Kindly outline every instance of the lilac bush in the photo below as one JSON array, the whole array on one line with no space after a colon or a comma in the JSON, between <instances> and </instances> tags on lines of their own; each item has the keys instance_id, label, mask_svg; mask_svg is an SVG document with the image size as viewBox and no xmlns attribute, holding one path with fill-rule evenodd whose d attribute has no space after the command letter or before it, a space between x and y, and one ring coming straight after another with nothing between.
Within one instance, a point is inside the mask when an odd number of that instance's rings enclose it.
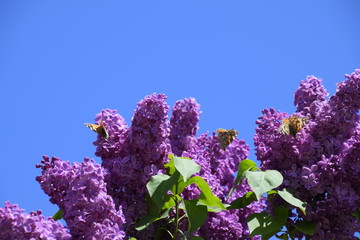
<instances>
[{"instance_id":1,"label":"lilac bush","mask_svg":"<svg viewBox=\"0 0 360 240\"><path fill-rule=\"evenodd\" d=\"M199 175L208 182L214 194L226 203L226 197L235 181L234 174L240 161L246 158L249 153L249 146L242 140L235 139L226 149L226 151L222 150L218 141L218 137L213 133L211 137L206 134L200 135L195 145L187 151L182 152L182 156L189 157L202 166ZM199 229L198 234L206 239L249 239L249 233L246 218L253 213L260 212L264 207L263 202L255 202L243 209L239 209L216 213L209 213L205 224ZM251 191L249 186L245 183L239 185L229 199L228 203L237 198L243 196L246 192ZM194 198L200 194L199 190L194 186L190 186L185 193L185 197ZM258 236L250 239L261 239Z\"/></svg>"},{"instance_id":2,"label":"lilac bush","mask_svg":"<svg viewBox=\"0 0 360 240\"><path fill-rule=\"evenodd\" d=\"M358 112L360 107L360 71L345 76L346 80L338 84L336 93L327 100L327 93L322 84L322 80L312 76L301 82L299 89L295 93L295 105L297 109L294 115L308 117L309 121L301 131L295 137L277 132L282 120L290 115L273 109L264 109L263 114L257 122L256 134L254 138L257 158L261 161L261 169L274 169L280 171L284 177L284 186L294 193L296 197L308 203L306 217L298 211L298 217L317 223L317 230L312 239L355 239L354 233L360 230L360 223L353 215L360 203L360 150L360 125ZM287 222L289 227L293 222ZM296 222L296 217L291 221Z\"/></svg>"},{"instance_id":3,"label":"lilac bush","mask_svg":"<svg viewBox=\"0 0 360 240\"><path fill-rule=\"evenodd\" d=\"M42 163L37 165L42 171L42 175L38 176L36 179L40 184L45 193L49 195L52 203L57 204L64 213L63 218L66 222L73 239L123 239L125 235L123 228L125 222L125 218L122 212L122 209L116 210L112 198L107 194L106 187L104 180L106 173L100 165L87 158L81 163L75 163L71 165L69 162L61 160L55 157L51 158L44 156Z\"/></svg>"},{"instance_id":4,"label":"lilac bush","mask_svg":"<svg viewBox=\"0 0 360 240\"><path fill-rule=\"evenodd\" d=\"M209 185L213 193L225 203L229 203L252 190L245 181L238 185L228 200L227 196L235 181L234 175L240 162L249 155L249 147L243 140L235 139L226 149L221 149L217 134L208 132L197 136L200 113L200 106L194 98L184 99L176 102L169 120L169 106L165 101L166 95L153 93L138 103L130 126L116 110L106 109L97 114L95 120L98 124L102 121L110 137L106 139L98 135L94 144L96 148L95 155L101 158L101 165L87 158L82 163L72 163L45 156L37 167L43 171L36 179L53 204L57 204L62 211L66 227L50 218L43 217L40 211L26 214L16 206L6 202L4 208L0 208L0 239L127 239L132 236L141 239L151 239L158 234L157 230L166 224L165 220L159 221L139 233L135 229L135 225L148 211L146 185L152 176L165 172L164 166L168 161L169 154L193 159L202 169L196 174L203 178ZM294 136L282 134L278 131L282 119L291 117L290 115L273 109L264 109L263 114L257 122L255 139L256 154L263 170L276 169L284 175L283 185L298 198L308 203L306 215L299 211L285 223L288 227L302 219L317 223L317 230L312 239L354 239L353 233L360 230L360 223L354 215L360 203L360 129L358 112L360 107L360 71L346 76L346 80L338 85L337 93L329 99L320 79L312 76L301 82L299 89L295 93L295 105L297 109L293 115L310 118L305 127ZM251 238L246 219L251 214L261 212L266 206L262 199L241 209L208 213L205 223L193 234L208 239L260 239L259 235ZM194 185L189 185L182 194L183 198L190 200L199 197L201 191ZM186 233L187 229L186 217L180 224L181 230ZM275 199L276 203L281 203L282 199ZM269 206L267 210L271 211L273 207Z\"/></svg>"},{"instance_id":5,"label":"lilac bush","mask_svg":"<svg viewBox=\"0 0 360 240\"><path fill-rule=\"evenodd\" d=\"M168 121L169 106L165 102L166 96L162 94L152 94L139 102L130 127L127 126L122 117L113 110L106 109L96 116L97 123L102 119L109 133L109 143L99 136L94 144L98 147L96 154L102 158L103 166L109 173L105 180L107 184L108 192L112 197L117 207L122 206L126 220L125 230L128 236L135 236L139 239L151 239L154 235L158 224L138 233L134 230L134 224L139 218L147 213L147 207L145 202L146 190L146 184L152 176L164 171L163 165L168 161L167 156L172 153L178 156L189 156L202 166L201 176L206 180L218 197L224 198L234 182L234 174L238 163L248 155L249 148L243 141L235 140L228 148L226 152L221 150L216 136L207 137L207 134L196 137L200 113L200 106L194 98L185 99L176 102L172 110L172 115ZM234 210L231 216L222 215L225 222L215 225L217 214L209 215L209 225L204 233L219 237L232 237L230 239L240 239L248 234L245 220L247 216L255 211L260 211L262 204L253 203L246 211ZM188 196L194 196L199 194L199 190L191 185L188 190ZM240 195L248 191L248 187L244 185L234 196ZM219 229L224 227L224 223L227 230L220 234ZM233 224L228 224L230 217ZM186 224L183 224L184 230L186 230ZM121 138L121 143L117 140ZM214 224L210 225L211 220Z\"/></svg>"},{"instance_id":6,"label":"lilac bush","mask_svg":"<svg viewBox=\"0 0 360 240\"><path fill-rule=\"evenodd\" d=\"M19 208L16 204L12 204L9 202L5 202L4 208L0 208L0 239L12 239L16 240L29 239L52 239L67 240L71 239L71 235L67 232L67 228L62 225L58 222L56 222L50 217L46 218L41 214L41 210L36 211L29 214L24 212L24 210Z\"/></svg>"}]
</instances>

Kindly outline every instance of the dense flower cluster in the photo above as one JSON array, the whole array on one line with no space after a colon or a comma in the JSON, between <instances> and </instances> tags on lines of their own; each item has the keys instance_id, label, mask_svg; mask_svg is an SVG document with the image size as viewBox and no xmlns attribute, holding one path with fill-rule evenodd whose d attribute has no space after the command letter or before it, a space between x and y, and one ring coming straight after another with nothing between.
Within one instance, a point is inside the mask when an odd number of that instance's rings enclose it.
<instances>
[{"instance_id":1,"label":"dense flower cluster","mask_svg":"<svg viewBox=\"0 0 360 240\"><path fill-rule=\"evenodd\" d=\"M46 237L58 239L127 239L133 236L139 239L151 239L155 235L156 226L137 233L134 228L136 222L147 213L146 196L146 184L152 176L164 171L163 166L167 161L168 153L191 158L202 167L198 175L205 179L215 195L225 202L226 197L234 183L234 174L240 161L246 158L249 152L249 147L243 140L235 139L225 150L221 148L216 133L197 135L200 112L200 105L192 98L181 100L175 103L170 120L168 118L169 106L165 103L166 96L162 94L151 94L138 103L130 127L115 110L106 109L97 114L95 120L98 124L103 123L109 135L106 139L98 135L96 142L96 156L101 157L102 166L86 158L84 162L71 164L56 158L45 158L37 167L42 168L42 173L37 179L45 193L49 195L52 203L56 204L63 210L67 228L61 226L50 218L46 220L38 213L25 214L15 206L7 202L4 209L0 209L0 229L13 229L12 234L4 230L4 236L16 239L15 234L27 234L36 238ZM354 232L360 230L360 223L352 214L360 203L360 129L358 112L360 107L360 71L346 76L346 80L339 84L336 94L327 100L327 93L319 79L312 76L301 82L300 87L295 93L296 116L309 118L308 123L295 137L279 133L280 120L291 116L273 109L265 109L259 119L255 137L256 154L261 163L261 169L276 169L284 175L283 186L295 193L296 197L309 203L306 217L299 211L298 216L317 223L317 231L313 239L352 239ZM249 239L249 231L245 220L250 214L261 211L265 206L263 202L255 202L243 209L209 213L206 223L195 233L207 239ZM235 189L228 203L251 190L245 181ZM184 198L191 199L200 195L199 189L191 184L183 194ZM186 232L186 221L179 225Z\"/></svg>"},{"instance_id":2,"label":"dense flower cluster","mask_svg":"<svg viewBox=\"0 0 360 240\"><path fill-rule=\"evenodd\" d=\"M235 181L234 174L240 161L246 158L249 151L249 147L244 141L236 139L227 147L225 151L221 149L217 137L214 133L211 137L206 134L202 134L197 140L193 147L188 150L183 152L181 156L189 157L196 161L202 167L198 175L205 179L210 186L214 194L220 198L224 203L229 192ZM244 209L215 213L209 213L205 224L199 229L198 234L206 239L248 239L249 234L246 219L250 214L261 211L265 206L261 202L255 202ZM241 196L245 193L251 191L248 184L244 183L238 186L230 198L229 202ZM184 194L186 198L192 198L197 197L200 193L198 189L194 186L190 186ZM261 239L258 237L254 237L250 239Z\"/></svg>"},{"instance_id":3,"label":"dense flower cluster","mask_svg":"<svg viewBox=\"0 0 360 240\"><path fill-rule=\"evenodd\" d=\"M124 239L125 234L123 227L125 220L121 208L117 211L111 197L106 193L106 185L104 181L105 172L103 168L92 160L86 159L81 163L76 163L72 164L54 157L51 159L44 155L42 163L36 166L42 169L42 174L36 178L44 192L49 195L52 203L57 204L64 213L63 215L73 239Z\"/></svg>"},{"instance_id":4,"label":"dense flower cluster","mask_svg":"<svg viewBox=\"0 0 360 240\"><path fill-rule=\"evenodd\" d=\"M327 93L322 84L321 79L312 76L301 82L299 89L295 93L295 103L297 110L294 115L299 116L307 116L310 120L301 131L297 133L296 137L279 133L278 129L282 119L289 117L288 114L270 109L263 110L263 115L258 119L255 138L256 153L263 169L276 169L284 175L284 185L299 198L309 203L306 217L299 212L299 216L316 223L317 227L316 235L311 239L354 239L354 232L360 231L360 222L352 215L360 204L360 122L358 113L360 106L360 71L345 76L346 80L338 84L335 95L326 100Z\"/></svg>"},{"instance_id":5,"label":"dense flower cluster","mask_svg":"<svg viewBox=\"0 0 360 240\"><path fill-rule=\"evenodd\" d=\"M135 111L132 121L132 125L128 127L122 117L113 110L106 109L96 116L96 121L102 119L109 133L109 140L99 138L95 143L97 147L96 155L101 156L104 168L108 170L109 174L106 178L108 192L114 200L116 207L123 207L126 220L125 230L128 236L132 236L137 235L133 224L148 212L145 200L146 191L146 183L150 180L151 176L156 175L166 161L170 149L168 112L169 108L165 102L166 96L162 94L153 94L148 96L143 100L139 102ZM149 228L147 233L139 235L138 238L146 238L145 235L151 237L153 229Z\"/></svg>"},{"instance_id":6,"label":"dense flower cluster","mask_svg":"<svg viewBox=\"0 0 360 240\"><path fill-rule=\"evenodd\" d=\"M234 183L234 174L240 161L246 158L249 151L249 147L244 141L236 139L227 147L225 151L220 148L218 138L214 133L209 137L207 132L196 138L196 132L200 113L198 104L192 99L186 99L177 102L174 107L170 125L172 136L176 136L172 142L172 149L176 149L177 155L191 158L202 166L198 175L205 179L210 186L214 194L224 201ZM246 222L246 218L252 213L261 211L263 205L258 202L252 204L243 211L237 210L215 213L209 213L206 222L197 233L206 239L247 239L249 233ZM185 198L192 198L196 197L200 194L199 190L196 186L190 185L184 195ZM241 196L246 192L250 190L246 183L238 187L229 201ZM188 124L181 124L186 121ZM178 143L182 139L181 144Z\"/></svg>"},{"instance_id":7,"label":"dense flower cluster","mask_svg":"<svg viewBox=\"0 0 360 240\"><path fill-rule=\"evenodd\" d=\"M122 206L127 222L125 228L128 236L135 236L139 239L148 239L155 235L154 228L147 229L137 234L134 228L134 223L142 216L146 214L147 208L144 200L147 193L146 184L152 176L163 171L163 165L168 161L167 157L171 152L178 156L190 156L203 167L199 175L207 181L216 195L223 199L228 192L234 182L234 174L238 163L248 155L249 148L243 141L235 140L225 151L221 150L216 135L210 137L206 134L196 137L200 113L200 105L192 98L177 101L172 110L172 115L168 121L169 106L165 102L166 96L162 94L152 94L139 102L132 121L132 125L128 127L121 117L113 110L104 110L96 116L97 123L104 116L103 121L108 130L110 143L114 138L121 139L121 143L116 142L110 146L107 141L99 137L95 144L97 148L96 155L102 157L103 165L109 173L105 180L107 184L108 192L112 197L117 207ZM235 211L229 214L213 214L209 216L208 226L200 233L230 239L238 239L248 234L245 219L249 214L260 210L260 205L252 204L245 212ZM199 190L194 186L190 186L187 192L188 197L199 195ZM244 185L241 191L235 192L233 198L249 190ZM217 218L222 216L223 220L218 222ZM223 236L218 230L223 229Z\"/></svg>"},{"instance_id":8,"label":"dense flower cluster","mask_svg":"<svg viewBox=\"0 0 360 240\"><path fill-rule=\"evenodd\" d=\"M169 138L171 142L172 151L175 156L181 156L183 151L190 148L190 146L194 145L194 141L196 140L196 134L198 127L199 117L201 113L199 105L194 98L190 98L176 102L172 110L172 115L170 121L170 134Z\"/></svg>"},{"instance_id":9,"label":"dense flower cluster","mask_svg":"<svg viewBox=\"0 0 360 240\"><path fill-rule=\"evenodd\" d=\"M46 218L42 215L40 210L33 212L29 213L31 214L26 213L15 204L11 204L10 202L5 202L4 208L0 208L0 239L12 239L16 240L29 239L50 239L67 240L71 239L71 235L67 231L67 229L58 222L56 222L50 217Z\"/></svg>"}]
</instances>

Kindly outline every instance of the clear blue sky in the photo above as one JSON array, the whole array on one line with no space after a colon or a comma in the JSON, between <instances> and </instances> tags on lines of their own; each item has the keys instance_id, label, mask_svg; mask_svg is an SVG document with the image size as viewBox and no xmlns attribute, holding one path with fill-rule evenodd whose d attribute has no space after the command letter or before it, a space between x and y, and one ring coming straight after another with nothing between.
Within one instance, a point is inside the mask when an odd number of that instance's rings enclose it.
<instances>
[{"instance_id":1,"label":"clear blue sky","mask_svg":"<svg viewBox=\"0 0 360 240\"><path fill-rule=\"evenodd\" d=\"M73 162L82 161L84 157L94 157L95 147L91 144L97 136L82 124L93 121L95 114L104 108L117 109L129 124L136 105L144 96L154 92L165 93L171 106L177 100L187 97L195 97L202 106L199 134L207 130L214 131L218 128L236 128L239 132L238 137L245 140L252 147L250 159L255 159L253 148L253 136L255 132L255 122L263 108L271 107L290 113L294 111L293 94L302 79L309 75L321 77L326 88L333 95L336 83L342 81L345 73L350 73L356 68L360 68L360 2L356 0L342 1L287 1L152 1L29 1L1 0L0 5L0 70L1 92L0 96L1 112L0 122L2 136L0 142L0 208L7 199L30 212L41 208L47 217L56 212L57 208L51 204L34 178L41 173L34 165L42 160L42 155L54 156Z\"/></svg>"}]
</instances>

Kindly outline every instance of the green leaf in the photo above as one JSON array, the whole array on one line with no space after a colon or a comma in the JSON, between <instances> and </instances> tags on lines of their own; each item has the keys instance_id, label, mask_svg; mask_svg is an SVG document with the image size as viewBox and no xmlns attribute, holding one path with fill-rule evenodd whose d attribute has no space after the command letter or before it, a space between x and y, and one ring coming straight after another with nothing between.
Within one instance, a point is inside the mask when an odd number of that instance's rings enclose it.
<instances>
[{"instance_id":1,"label":"green leaf","mask_svg":"<svg viewBox=\"0 0 360 240\"><path fill-rule=\"evenodd\" d=\"M184 182L187 182L188 178L189 178L194 174L200 171L201 167L200 165L199 165L189 158L183 157L173 157L174 161L174 165L175 167L180 173L183 176Z\"/></svg>"},{"instance_id":2,"label":"green leaf","mask_svg":"<svg viewBox=\"0 0 360 240\"><path fill-rule=\"evenodd\" d=\"M176 199L178 203L182 201L182 198L178 195L165 195L164 198L164 204L162 210L165 210L170 208L175 207L176 204L175 199Z\"/></svg>"},{"instance_id":3,"label":"green leaf","mask_svg":"<svg viewBox=\"0 0 360 240\"><path fill-rule=\"evenodd\" d=\"M170 208L166 210L160 217L156 215L149 214L144 216L140 218L139 222L136 224L136 228L134 228L138 231L140 231L146 228L152 223L161 219L166 218L168 217L170 212L171 208Z\"/></svg>"},{"instance_id":4,"label":"green leaf","mask_svg":"<svg viewBox=\"0 0 360 240\"><path fill-rule=\"evenodd\" d=\"M225 206L222 203L219 198L214 195L211 190L209 186L204 179L199 176L195 176L191 178L185 183L179 183L178 190L179 194L182 192L185 187L190 185L194 183L198 186L198 188L202 191L200 195L199 200L204 204L210 208L214 211L218 212L222 210L226 210Z\"/></svg>"},{"instance_id":5,"label":"green leaf","mask_svg":"<svg viewBox=\"0 0 360 240\"><path fill-rule=\"evenodd\" d=\"M145 199L147 206L147 208L148 212L146 212L150 215L154 215L157 216L160 211L156 204L155 203L151 198L149 194L147 194L145 195Z\"/></svg>"},{"instance_id":6,"label":"green leaf","mask_svg":"<svg viewBox=\"0 0 360 240\"><path fill-rule=\"evenodd\" d=\"M206 205L216 207L223 210L226 210L225 206L222 203L219 198L212 193L211 189L207 183L204 179L198 176L196 176L192 178L188 181L193 181L198 187L201 191L201 193L199 197L199 201L200 201Z\"/></svg>"},{"instance_id":7,"label":"green leaf","mask_svg":"<svg viewBox=\"0 0 360 240\"><path fill-rule=\"evenodd\" d=\"M357 208L354 212L353 214L352 212L352 216L356 218L356 220L359 220L360 218L360 208Z\"/></svg>"},{"instance_id":8,"label":"green leaf","mask_svg":"<svg viewBox=\"0 0 360 240\"><path fill-rule=\"evenodd\" d=\"M171 160L166 164L163 166L166 168L168 176L169 175L173 175L176 171L176 169L174 165L174 156L173 154L169 154L168 157Z\"/></svg>"},{"instance_id":9,"label":"green leaf","mask_svg":"<svg viewBox=\"0 0 360 240\"><path fill-rule=\"evenodd\" d=\"M172 187L177 181L180 175L176 172L175 173L175 174L170 177L170 176L161 174L153 176L146 186L150 196L153 201L159 209L161 209L164 203L164 196Z\"/></svg>"},{"instance_id":10,"label":"green leaf","mask_svg":"<svg viewBox=\"0 0 360 240\"><path fill-rule=\"evenodd\" d=\"M189 179L187 182L181 181L178 183L177 190L176 194L180 194L186 187L194 183L195 183L193 179Z\"/></svg>"},{"instance_id":11,"label":"green leaf","mask_svg":"<svg viewBox=\"0 0 360 240\"><path fill-rule=\"evenodd\" d=\"M289 237L288 236L286 233L282 233L281 235L276 235L277 238L280 239L288 240Z\"/></svg>"},{"instance_id":12,"label":"green leaf","mask_svg":"<svg viewBox=\"0 0 360 240\"><path fill-rule=\"evenodd\" d=\"M316 224L312 222L306 220L303 220L296 222L295 226L297 230L304 233L309 235L313 235L315 233L316 229Z\"/></svg>"},{"instance_id":13,"label":"green leaf","mask_svg":"<svg viewBox=\"0 0 360 240\"><path fill-rule=\"evenodd\" d=\"M51 217L56 221L59 220L63 218L64 211L60 209Z\"/></svg>"},{"instance_id":14,"label":"green leaf","mask_svg":"<svg viewBox=\"0 0 360 240\"><path fill-rule=\"evenodd\" d=\"M242 175L247 171L249 170L252 171L257 169L257 166L255 162L251 160L247 159L245 159L241 161L238 166L238 172L241 176Z\"/></svg>"},{"instance_id":15,"label":"green leaf","mask_svg":"<svg viewBox=\"0 0 360 240\"><path fill-rule=\"evenodd\" d=\"M278 193L285 201L294 206L299 208L303 213L305 215L306 215L306 211L305 211L307 204L299 199L293 196L294 195L287 190L288 189L282 189L284 190L279 190Z\"/></svg>"},{"instance_id":16,"label":"green leaf","mask_svg":"<svg viewBox=\"0 0 360 240\"><path fill-rule=\"evenodd\" d=\"M178 231L181 235L183 240L187 240L187 237L181 229L178 229Z\"/></svg>"},{"instance_id":17,"label":"green leaf","mask_svg":"<svg viewBox=\"0 0 360 240\"><path fill-rule=\"evenodd\" d=\"M235 189L237 185L241 183L245 176L245 172L247 171L251 171L256 169L257 167L256 163L248 159L244 159L239 163L238 168L237 174L234 185L231 189L227 197L227 199L229 198Z\"/></svg>"},{"instance_id":18,"label":"green leaf","mask_svg":"<svg viewBox=\"0 0 360 240\"><path fill-rule=\"evenodd\" d=\"M146 215L140 218L139 222L137 224L135 229L138 231L140 231L146 228L159 217L155 215L147 214L149 215Z\"/></svg>"},{"instance_id":19,"label":"green leaf","mask_svg":"<svg viewBox=\"0 0 360 240\"><path fill-rule=\"evenodd\" d=\"M242 196L243 197L238 198L230 203L230 206L226 208L228 209L240 209L245 207L252 203L252 202L257 200L254 192L247 192L247 193Z\"/></svg>"},{"instance_id":20,"label":"green leaf","mask_svg":"<svg viewBox=\"0 0 360 240\"><path fill-rule=\"evenodd\" d=\"M277 194L278 191L276 190L271 190L267 192L267 195Z\"/></svg>"},{"instance_id":21,"label":"green leaf","mask_svg":"<svg viewBox=\"0 0 360 240\"><path fill-rule=\"evenodd\" d=\"M191 239L189 240L204 240L202 237L198 236L191 236Z\"/></svg>"},{"instance_id":22,"label":"green leaf","mask_svg":"<svg viewBox=\"0 0 360 240\"><path fill-rule=\"evenodd\" d=\"M276 232L272 232L270 233L264 234L261 236L261 240L267 240L274 236L278 231L274 231Z\"/></svg>"},{"instance_id":23,"label":"green leaf","mask_svg":"<svg viewBox=\"0 0 360 240\"><path fill-rule=\"evenodd\" d=\"M287 208L283 207L278 207L275 211L275 215L274 217L266 213L256 213L251 215L247 218L248 222L248 226L250 231L250 237L257 235L264 235L278 232L285 224L288 217L288 213L289 211Z\"/></svg>"},{"instance_id":24,"label":"green leaf","mask_svg":"<svg viewBox=\"0 0 360 240\"><path fill-rule=\"evenodd\" d=\"M250 186L255 194L258 200L260 199L261 195L281 185L283 181L283 177L282 176L278 171L274 170L267 170L263 172L253 172L247 171L245 174L246 179L247 177L247 181Z\"/></svg>"},{"instance_id":25,"label":"green leaf","mask_svg":"<svg viewBox=\"0 0 360 240\"><path fill-rule=\"evenodd\" d=\"M188 217L189 222L188 226L188 230L189 232L193 232L196 230L205 222L207 214L207 207L202 205L197 205L198 200L194 199L195 200L184 200L184 202L186 213Z\"/></svg>"}]
</instances>

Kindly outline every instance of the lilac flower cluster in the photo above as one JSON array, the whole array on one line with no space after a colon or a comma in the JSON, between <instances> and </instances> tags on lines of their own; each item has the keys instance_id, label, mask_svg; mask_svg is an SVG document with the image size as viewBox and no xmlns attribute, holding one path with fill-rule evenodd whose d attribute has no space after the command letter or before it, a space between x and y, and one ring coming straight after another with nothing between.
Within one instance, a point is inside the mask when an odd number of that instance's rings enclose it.
<instances>
[{"instance_id":1,"label":"lilac flower cluster","mask_svg":"<svg viewBox=\"0 0 360 240\"><path fill-rule=\"evenodd\" d=\"M190 146L195 145L196 135L198 128L199 117L201 113L199 105L194 98L189 98L181 101L177 101L174 106L172 110L172 115L170 121L170 134L169 138L171 143L172 151L176 156L181 156L183 151L190 148Z\"/></svg>"},{"instance_id":2,"label":"lilac flower cluster","mask_svg":"<svg viewBox=\"0 0 360 240\"><path fill-rule=\"evenodd\" d=\"M108 109L97 115L96 120L102 119L109 134L109 140L104 140L99 137L95 144L97 147L96 155L101 156L104 168L108 170L109 174L106 179L108 192L114 200L116 207L123 207L126 220L125 230L128 236L136 236L136 232L134 228L134 223L147 213L147 208L145 200L146 191L146 184L152 176L157 174L166 160L170 150L168 114L169 107L165 102L166 96L162 94L153 94L148 96L143 100L139 102L135 111L131 127L128 127L122 117L112 110ZM145 239L155 233L153 228L148 228L146 234L141 234L136 237ZM105 114L106 118L102 118Z\"/></svg>"},{"instance_id":3,"label":"lilac flower cluster","mask_svg":"<svg viewBox=\"0 0 360 240\"><path fill-rule=\"evenodd\" d=\"M200 113L200 106L194 98L184 99L177 102L173 108L172 115L169 122L168 117L169 106L165 102L166 96L162 94L151 94L139 102L135 111L131 126L127 125L124 119L115 110L107 109L103 110L97 115L95 120L98 124L103 123L109 135L108 139L98 136L95 142L97 156L101 157L102 166L86 158L84 162L71 164L54 157L50 158L45 156L42 161L37 167L42 169L42 174L36 178L44 192L50 196L50 201L64 211L64 217L72 239L126 239L133 236L139 239L152 239L156 233L157 226L150 227L138 234L134 228L136 222L143 216L147 214L147 207L145 199L147 193L146 185L152 176L164 172L163 165L168 162L168 154L190 157L202 166L199 176L203 177L209 184L214 193L220 198L224 200L234 182L234 176L238 163L248 155L249 148L244 141L235 139L225 150L221 149L216 134L208 136L208 132L196 138ZM259 212L263 207L262 203L255 203L244 209L210 214L205 225L197 233L208 239L248 239L249 232L246 223L246 217L255 212ZM248 185L244 183L236 189L230 200L239 197L249 190ZM190 198L198 196L200 191L197 187L191 186L183 196ZM68 239L69 233L63 233L59 239ZM55 229L53 220L48 221L52 221L48 228ZM54 229L53 234L58 234Z\"/></svg>"},{"instance_id":4,"label":"lilac flower cluster","mask_svg":"<svg viewBox=\"0 0 360 240\"><path fill-rule=\"evenodd\" d=\"M40 210L33 212L29 213L31 214L26 213L15 204L11 204L10 202L5 202L4 208L0 208L0 239L12 239L16 240L29 239L50 239L67 240L71 239L71 235L67 232L67 228L61 225L61 223L54 221L51 217L46 218L42 215Z\"/></svg>"},{"instance_id":5,"label":"lilac flower cluster","mask_svg":"<svg viewBox=\"0 0 360 240\"><path fill-rule=\"evenodd\" d=\"M235 181L234 174L240 161L247 157L249 150L249 146L242 140L235 139L226 149L225 151L221 149L218 141L218 137L213 133L213 135L203 134L199 137L191 148L183 152L181 156L189 157L196 161L202 167L198 175L205 179L211 188L214 194L220 198L224 203L229 192ZM234 210L216 213L209 213L205 224L199 229L198 234L206 239L248 239L249 232L246 219L250 214L261 211L264 207L263 202L255 202L244 209L238 210ZM246 183L241 183L236 189L230 198L229 202L243 195L251 189ZM190 198L198 197L200 193L197 187L191 185L184 194L184 198ZM250 239L260 239L258 236Z\"/></svg>"},{"instance_id":6,"label":"lilac flower cluster","mask_svg":"<svg viewBox=\"0 0 360 240\"><path fill-rule=\"evenodd\" d=\"M45 155L42 161L42 165L39 164L36 166L42 169L42 175L38 176L36 179L40 184L45 193L49 195L52 203L57 204L64 213L63 215L73 239L124 239L125 235L123 228L125 221L121 208L117 211L111 197L107 194L104 179L106 173L100 165L87 158L81 163L75 163L72 165L68 162L54 157L51 159Z\"/></svg>"},{"instance_id":7,"label":"lilac flower cluster","mask_svg":"<svg viewBox=\"0 0 360 240\"><path fill-rule=\"evenodd\" d=\"M169 122L168 117L169 108L165 101L166 96L162 94L152 94L139 102L132 121L132 125L128 127L121 117L115 111L107 109L98 114L96 118L98 122L102 119L108 131L110 143L114 138L121 139L121 144L114 140L114 144L110 144L105 140L99 137L95 144L97 148L96 155L101 156L104 166L110 174L106 177L108 192L112 197L117 207L122 206L127 222L125 228L127 236L134 236L140 239L148 239L155 235L154 228L147 229L137 234L133 227L135 222L142 216L146 214L147 207L144 200L147 192L145 187L150 177L164 170L163 165L168 161L167 157L171 152L178 156L189 156L199 163L202 167L200 175L208 182L214 192L223 199L228 192L234 182L234 174L238 163L248 155L249 148L243 141L235 140L225 151L221 150L216 136L209 137L205 134L196 138L200 113L200 106L194 98L185 99L176 102L172 110L172 115ZM254 204L240 215L240 211L232 211L231 216L227 213L213 214L209 217L208 225L202 233L209 235L231 239L240 239L248 234L245 219L249 214L259 210L263 206ZM190 186L187 193L189 197L198 195L199 191L196 187ZM245 185L240 191L234 193L234 197L241 195L248 190ZM224 236L221 236L219 229L223 229ZM223 220L216 220L222 216Z\"/></svg>"},{"instance_id":8,"label":"lilac flower cluster","mask_svg":"<svg viewBox=\"0 0 360 240\"><path fill-rule=\"evenodd\" d=\"M257 157L262 162L261 167L265 169L276 169L284 175L284 186L294 193L301 200L308 202L307 215L302 215L299 211L298 216L317 223L317 230L312 239L355 239L354 232L360 231L360 222L352 215L360 204L360 121L358 113L360 106L360 71L345 76L346 80L337 85L337 92L326 101L327 93L322 84L322 80L312 76L301 82L300 87L295 93L296 116L307 116L309 121L296 137L280 134L278 130L282 120L290 115L272 109L268 110L263 110L263 114L257 122L258 126L254 137Z\"/></svg>"}]
</instances>

